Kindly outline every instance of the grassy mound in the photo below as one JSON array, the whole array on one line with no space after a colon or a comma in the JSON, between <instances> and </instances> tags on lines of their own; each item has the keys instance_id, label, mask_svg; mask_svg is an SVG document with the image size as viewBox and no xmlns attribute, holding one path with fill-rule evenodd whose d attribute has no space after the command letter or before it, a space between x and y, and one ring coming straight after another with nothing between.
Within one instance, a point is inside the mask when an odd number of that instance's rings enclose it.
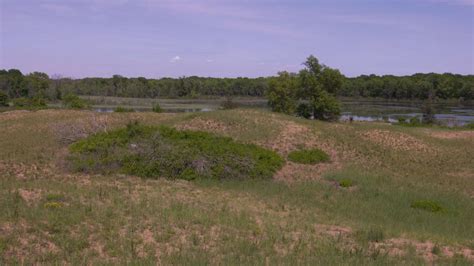
<instances>
[{"instance_id":1,"label":"grassy mound","mask_svg":"<svg viewBox=\"0 0 474 266\"><path fill-rule=\"evenodd\" d=\"M176 178L190 180L200 178L212 178L217 179L232 178L236 179L257 178L270 178L283 164L283 159L274 152L259 147L254 145L238 143L229 138L215 136L209 133L189 131L179 131L166 127L154 127L135 124L129 124L126 128L106 133L98 134L70 145L71 154L70 159L74 168L79 171L102 173L111 173L118 172L153 178L163 177Z\"/></svg>"},{"instance_id":2,"label":"grassy mound","mask_svg":"<svg viewBox=\"0 0 474 266\"><path fill-rule=\"evenodd\" d=\"M323 151L318 149L312 149L310 150L304 150L294 151L292 152L288 155L288 159L293 162L304 164L316 164L322 162L326 162L330 160L330 156Z\"/></svg>"}]
</instances>

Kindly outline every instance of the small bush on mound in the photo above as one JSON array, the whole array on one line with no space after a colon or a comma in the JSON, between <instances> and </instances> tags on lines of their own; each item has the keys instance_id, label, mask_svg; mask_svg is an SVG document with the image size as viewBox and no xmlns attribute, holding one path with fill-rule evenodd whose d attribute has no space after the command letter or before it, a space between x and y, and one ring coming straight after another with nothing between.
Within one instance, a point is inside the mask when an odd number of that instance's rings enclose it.
<instances>
[{"instance_id":1,"label":"small bush on mound","mask_svg":"<svg viewBox=\"0 0 474 266\"><path fill-rule=\"evenodd\" d=\"M438 203L428 200L418 200L420 201L415 201L411 203L411 208L423 210L433 212L439 212L443 210L443 209Z\"/></svg>"},{"instance_id":2,"label":"small bush on mound","mask_svg":"<svg viewBox=\"0 0 474 266\"><path fill-rule=\"evenodd\" d=\"M130 112L134 112L136 111L132 108L128 108L120 106L119 106L115 108L114 111L115 112L121 113Z\"/></svg>"},{"instance_id":3,"label":"small bush on mound","mask_svg":"<svg viewBox=\"0 0 474 266\"><path fill-rule=\"evenodd\" d=\"M321 150L317 149L313 149L309 150L303 150L295 151L291 152L288 156L288 159L293 162L304 164L316 164L322 162L326 162L330 160L330 158L328 154Z\"/></svg>"},{"instance_id":4,"label":"small bush on mound","mask_svg":"<svg viewBox=\"0 0 474 266\"><path fill-rule=\"evenodd\" d=\"M350 179L341 179L343 180L339 181L339 184L341 187L348 188L353 186L353 181Z\"/></svg>"},{"instance_id":5,"label":"small bush on mound","mask_svg":"<svg viewBox=\"0 0 474 266\"><path fill-rule=\"evenodd\" d=\"M234 141L230 138L220 137L204 132L180 131L167 127L156 127L140 125L136 123L131 123L126 128L106 133L100 133L70 145L70 160L74 169L80 171L100 173L111 173L118 172L152 178L165 177L190 180L204 178L224 179L229 178L239 179L252 178L271 178L276 171L283 165L283 160L277 153L249 144L241 144Z\"/></svg>"}]
</instances>

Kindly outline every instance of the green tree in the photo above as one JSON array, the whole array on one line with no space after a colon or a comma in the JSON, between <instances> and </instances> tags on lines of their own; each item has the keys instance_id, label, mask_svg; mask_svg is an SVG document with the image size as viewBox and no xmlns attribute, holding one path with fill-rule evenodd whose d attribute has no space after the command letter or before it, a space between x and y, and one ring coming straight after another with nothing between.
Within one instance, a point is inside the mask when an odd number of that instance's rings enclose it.
<instances>
[{"instance_id":1,"label":"green tree","mask_svg":"<svg viewBox=\"0 0 474 266\"><path fill-rule=\"evenodd\" d=\"M7 78L7 84L6 86L11 98L20 97L24 97L28 96L28 90L26 81L23 75L19 70L15 69L11 69L8 71Z\"/></svg>"},{"instance_id":2,"label":"green tree","mask_svg":"<svg viewBox=\"0 0 474 266\"><path fill-rule=\"evenodd\" d=\"M278 77L272 79L269 83L269 87L267 93L268 103L271 108L274 112L279 112L288 114L292 114L295 112L297 100L296 101L297 87L297 78L293 75L287 72L280 72Z\"/></svg>"},{"instance_id":3,"label":"green tree","mask_svg":"<svg viewBox=\"0 0 474 266\"><path fill-rule=\"evenodd\" d=\"M341 90L343 83L343 76L339 71L320 64L318 59L311 55L304 64L307 67L299 72L299 98L304 101L307 102L313 118L323 120L336 120L340 115L340 106L337 100L331 93ZM308 107L300 107L299 110L304 110Z\"/></svg>"},{"instance_id":4,"label":"green tree","mask_svg":"<svg viewBox=\"0 0 474 266\"><path fill-rule=\"evenodd\" d=\"M1 90L0 93L0 106L9 106L9 100L8 95L4 93Z\"/></svg>"},{"instance_id":5,"label":"green tree","mask_svg":"<svg viewBox=\"0 0 474 266\"><path fill-rule=\"evenodd\" d=\"M34 72L26 76L27 85L28 89L28 95L31 97L46 98L46 91L48 90L50 82L49 76L45 73L39 72Z\"/></svg>"}]
</instances>

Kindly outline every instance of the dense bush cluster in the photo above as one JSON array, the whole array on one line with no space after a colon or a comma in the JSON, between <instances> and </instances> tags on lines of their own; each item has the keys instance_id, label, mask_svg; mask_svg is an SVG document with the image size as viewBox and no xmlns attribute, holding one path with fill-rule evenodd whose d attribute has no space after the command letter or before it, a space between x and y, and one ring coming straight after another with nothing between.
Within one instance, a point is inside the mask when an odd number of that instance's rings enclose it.
<instances>
[{"instance_id":1,"label":"dense bush cluster","mask_svg":"<svg viewBox=\"0 0 474 266\"><path fill-rule=\"evenodd\" d=\"M71 93L69 93L63 97L63 105L66 107L76 109L81 109L88 108L89 106L88 102L86 100L82 99L76 95Z\"/></svg>"},{"instance_id":2,"label":"dense bush cluster","mask_svg":"<svg viewBox=\"0 0 474 266\"><path fill-rule=\"evenodd\" d=\"M79 171L105 173L119 172L152 178L165 177L190 180L203 178L226 179L270 178L283 164L283 159L276 153L254 145L238 143L229 138L215 136L209 133L188 131L180 131L166 127L154 127L140 125L136 123L131 123L126 128L106 133L100 133L75 143L70 146L71 155L70 160L74 169Z\"/></svg>"},{"instance_id":3,"label":"dense bush cluster","mask_svg":"<svg viewBox=\"0 0 474 266\"><path fill-rule=\"evenodd\" d=\"M7 94L0 91L0 107L3 106L9 106L9 98Z\"/></svg>"}]
</instances>

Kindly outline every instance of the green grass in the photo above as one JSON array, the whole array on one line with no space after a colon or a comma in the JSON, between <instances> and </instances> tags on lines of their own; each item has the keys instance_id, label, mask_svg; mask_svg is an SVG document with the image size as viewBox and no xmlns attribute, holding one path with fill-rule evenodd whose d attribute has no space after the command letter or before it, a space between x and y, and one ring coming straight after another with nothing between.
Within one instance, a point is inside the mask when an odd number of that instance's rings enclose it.
<instances>
[{"instance_id":1,"label":"green grass","mask_svg":"<svg viewBox=\"0 0 474 266\"><path fill-rule=\"evenodd\" d=\"M288 158L290 161L303 164L315 164L323 162L328 162L330 159L329 155L323 151L318 149L313 149L309 150L305 150L293 151L289 153Z\"/></svg>"},{"instance_id":2,"label":"green grass","mask_svg":"<svg viewBox=\"0 0 474 266\"><path fill-rule=\"evenodd\" d=\"M119 113L134 112L136 111L132 108L128 108L120 106L117 107L114 110L114 112Z\"/></svg>"},{"instance_id":3,"label":"green grass","mask_svg":"<svg viewBox=\"0 0 474 266\"><path fill-rule=\"evenodd\" d=\"M147 143L142 134L124 128L129 121L138 120L143 127L160 132L161 125L173 132L164 141L173 145L184 142L182 132L169 129L175 126L191 125L211 133L192 133L187 137L205 136L201 143L207 150L209 138L215 143L258 146L267 149L281 145L291 151L303 146L308 137L336 157L329 164L297 165L293 170L295 175L328 166L321 177L312 180L285 182L268 179L229 179L199 178L191 182L168 179L173 176L163 174L163 178L154 179L137 177L119 169L104 174L71 172L62 158L68 155L68 147L58 141L54 133L57 124L80 126L97 118L95 113L84 111L54 110L0 114L0 176L0 264L231 264L416 265L427 263L411 246L399 247L406 253L400 257L390 256L372 246L396 238L419 242L432 241L442 251L427 250L435 255L435 264L473 265L459 254L450 259L442 254L445 247L474 248L474 229L471 224L474 217L472 163L474 143L471 138L440 139L431 134L452 131L435 127L429 128L397 127L376 123L329 123L310 121L262 111L240 109L198 114L114 113L96 115L108 120L107 133L92 136L75 145L79 152L92 153L108 150L110 155L122 153L110 147L129 149L131 144ZM402 140L409 136L432 150L397 149L401 144L390 139L378 143L362 135L373 130L386 131ZM411 208L412 203L428 199L440 205L444 211L434 212ZM330 236L321 225L349 228L348 234ZM298 131L289 137L285 132L287 125L307 127L308 131ZM340 184L352 181L352 189L342 189ZM227 148L211 147L218 150Z\"/></svg>"}]
</instances>

